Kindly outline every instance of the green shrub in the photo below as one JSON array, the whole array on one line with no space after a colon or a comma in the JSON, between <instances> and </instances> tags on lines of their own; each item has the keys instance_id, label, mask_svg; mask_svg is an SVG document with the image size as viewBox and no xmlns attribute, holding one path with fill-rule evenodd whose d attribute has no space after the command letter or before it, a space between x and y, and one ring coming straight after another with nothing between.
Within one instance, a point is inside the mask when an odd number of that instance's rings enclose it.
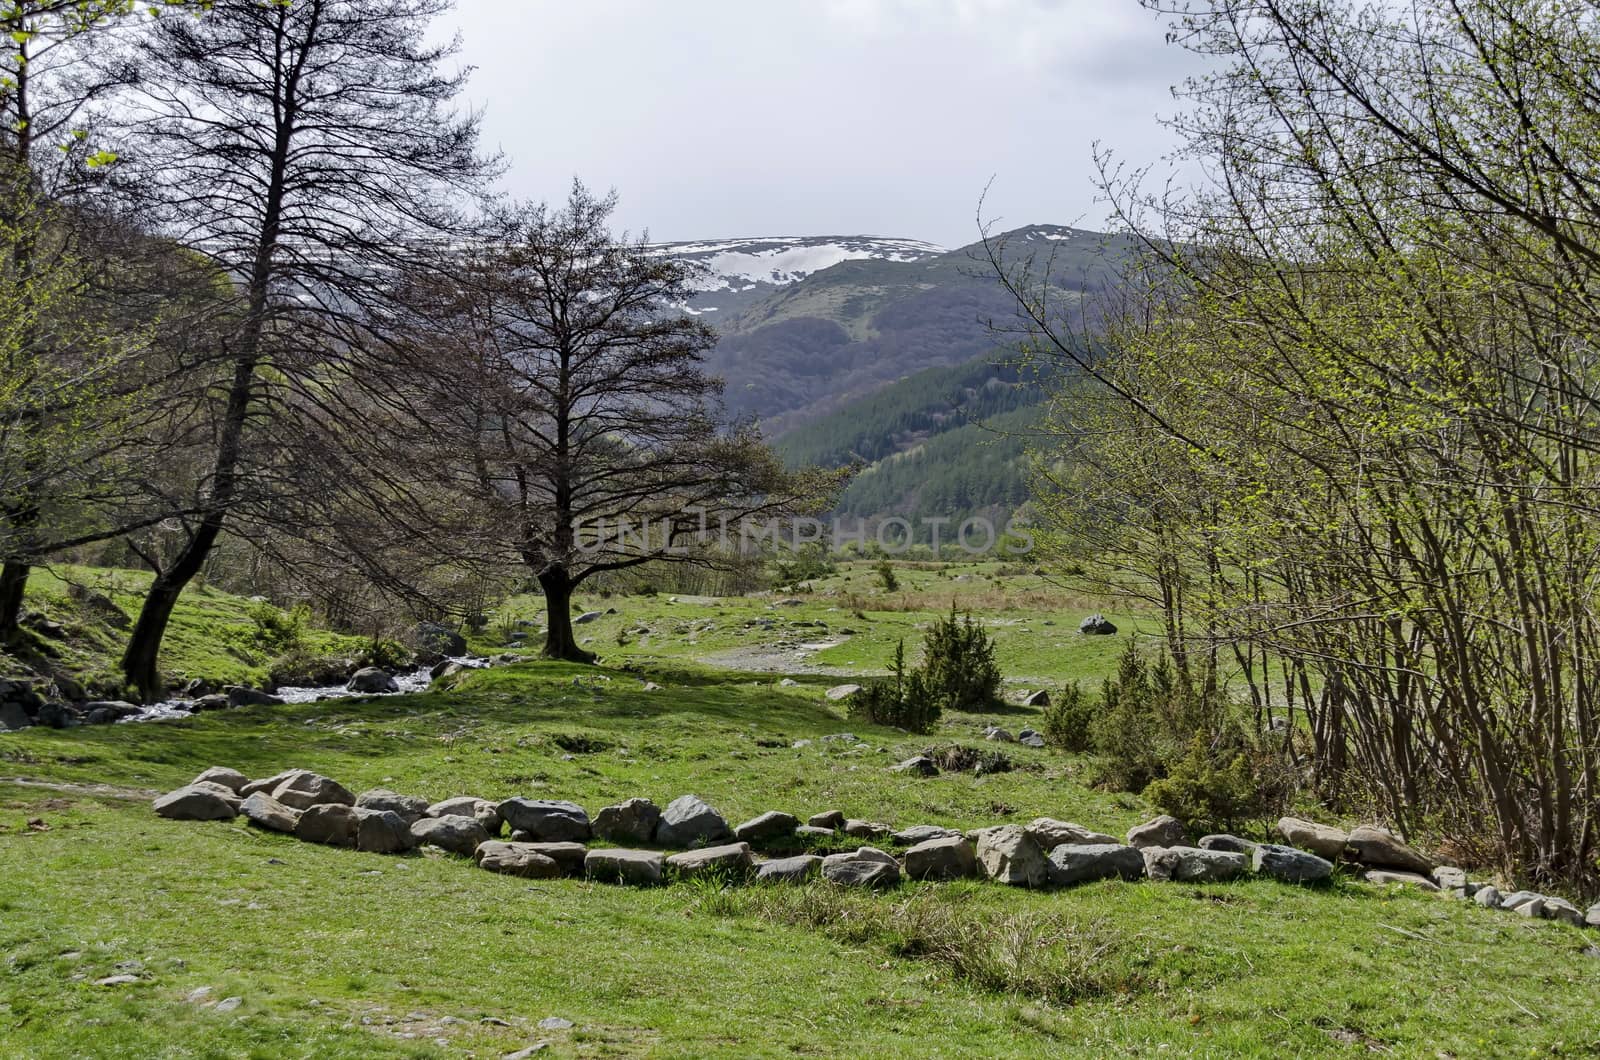
<instances>
[{"instance_id":1,"label":"green shrub","mask_svg":"<svg viewBox=\"0 0 1600 1060\"><path fill-rule=\"evenodd\" d=\"M310 618L309 608L302 604L288 611L284 611L263 600L252 604L247 613L253 625L252 639L256 647L269 652L286 654L301 647L305 628Z\"/></svg>"},{"instance_id":2,"label":"green shrub","mask_svg":"<svg viewBox=\"0 0 1600 1060\"><path fill-rule=\"evenodd\" d=\"M413 654L403 645L395 640L376 637L368 643L356 660L358 667L376 667L391 671L402 669L410 665Z\"/></svg>"},{"instance_id":3,"label":"green shrub","mask_svg":"<svg viewBox=\"0 0 1600 1060\"><path fill-rule=\"evenodd\" d=\"M1045 739L1050 745L1069 752L1082 753L1093 749L1091 726L1096 715L1095 704L1076 681L1065 687L1043 712L1041 725Z\"/></svg>"},{"instance_id":4,"label":"green shrub","mask_svg":"<svg viewBox=\"0 0 1600 1060\"><path fill-rule=\"evenodd\" d=\"M904 640L898 643L892 667L892 680L874 680L850 696L846 703L847 718L924 734L931 730L941 714L940 703L930 691L922 674L916 670L907 671L904 661Z\"/></svg>"},{"instance_id":5,"label":"green shrub","mask_svg":"<svg viewBox=\"0 0 1600 1060\"><path fill-rule=\"evenodd\" d=\"M1202 831L1231 830L1244 821L1263 816L1265 791L1252 770L1245 751L1241 749L1212 750L1204 733L1194 733L1184 756L1169 765L1167 776L1150 783L1143 791L1144 797L1162 811Z\"/></svg>"},{"instance_id":6,"label":"green shrub","mask_svg":"<svg viewBox=\"0 0 1600 1060\"><path fill-rule=\"evenodd\" d=\"M995 656L994 642L982 628L971 620L970 613L959 620L953 603L949 615L937 621L925 637L921 670L927 689L937 698L942 709L973 711L980 710L998 701L1002 678Z\"/></svg>"},{"instance_id":7,"label":"green shrub","mask_svg":"<svg viewBox=\"0 0 1600 1060\"><path fill-rule=\"evenodd\" d=\"M898 591L899 585L894 569L887 558L882 558L874 568L884 591L892 593Z\"/></svg>"}]
</instances>

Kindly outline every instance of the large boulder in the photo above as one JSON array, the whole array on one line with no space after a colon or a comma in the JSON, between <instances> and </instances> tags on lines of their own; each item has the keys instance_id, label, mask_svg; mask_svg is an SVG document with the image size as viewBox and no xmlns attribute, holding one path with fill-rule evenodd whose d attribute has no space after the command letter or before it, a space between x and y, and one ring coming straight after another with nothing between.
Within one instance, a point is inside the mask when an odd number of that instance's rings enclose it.
<instances>
[{"instance_id":1,"label":"large boulder","mask_svg":"<svg viewBox=\"0 0 1600 1060\"><path fill-rule=\"evenodd\" d=\"M482 843L489 841L491 835L476 818L461 816L445 816L441 817L424 817L412 823L410 827L411 835L418 845L426 844L438 847L448 852L470 857Z\"/></svg>"},{"instance_id":2,"label":"large boulder","mask_svg":"<svg viewBox=\"0 0 1600 1060\"><path fill-rule=\"evenodd\" d=\"M542 842L533 840L525 833L513 832L511 839L513 843L555 861L565 875L580 877L583 873L587 849L584 844L576 842Z\"/></svg>"},{"instance_id":3,"label":"large boulder","mask_svg":"<svg viewBox=\"0 0 1600 1060\"><path fill-rule=\"evenodd\" d=\"M410 638L410 644L418 653L430 659L437 657L454 656L464 656L467 652L467 642L462 635L450 627L430 622L422 622L415 627Z\"/></svg>"},{"instance_id":4,"label":"large boulder","mask_svg":"<svg viewBox=\"0 0 1600 1060\"><path fill-rule=\"evenodd\" d=\"M842 684L828 689L825 693L826 698L831 701L841 701L848 698L858 692L862 691L862 686L858 684Z\"/></svg>"},{"instance_id":5,"label":"large boulder","mask_svg":"<svg viewBox=\"0 0 1600 1060\"><path fill-rule=\"evenodd\" d=\"M1083 635L1103 636L1114 635L1118 632L1118 628L1101 614L1097 613L1087 617L1080 622L1079 631Z\"/></svg>"},{"instance_id":6,"label":"large boulder","mask_svg":"<svg viewBox=\"0 0 1600 1060\"><path fill-rule=\"evenodd\" d=\"M1329 826L1292 817L1282 817L1277 824L1277 828L1291 846L1309 851L1327 860L1336 861L1343 855L1349 836L1345 831Z\"/></svg>"},{"instance_id":7,"label":"large boulder","mask_svg":"<svg viewBox=\"0 0 1600 1060\"><path fill-rule=\"evenodd\" d=\"M982 830L977 841L976 858L986 877L1012 886L1042 887L1048 879L1048 864L1042 849L1022 826L1009 825Z\"/></svg>"},{"instance_id":8,"label":"large boulder","mask_svg":"<svg viewBox=\"0 0 1600 1060\"><path fill-rule=\"evenodd\" d=\"M245 686L226 686L223 691L232 707L284 705L285 700L278 696Z\"/></svg>"},{"instance_id":9,"label":"large boulder","mask_svg":"<svg viewBox=\"0 0 1600 1060\"><path fill-rule=\"evenodd\" d=\"M1178 847L1185 843L1187 835L1184 825L1175 818L1168 815L1161 815L1141 825L1136 826L1127 832L1127 845L1140 848L1157 847Z\"/></svg>"},{"instance_id":10,"label":"large boulder","mask_svg":"<svg viewBox=\"0 0 1600 1060\"><path fill-rule=\"evenodd\" d=\"M1141 848L1147 877L1157 881L1190 882L1217 882L1235 879L1246 872L1250 861L1242 854L1183 846L1171 847L1152 846Z\"/></svg>"},{"instance_id":11,"label":"large boulder","mask_svg":"<svg viewBox=\"0 0 1600 1060\"><path fill-rule=\"evenodd\" d=\"M622 849L597 849L588 851L585 861L585 875L597 880L638 885L653 885L663 882L666 858L662 853L654 851Z\"/></svg>"},{"instance_id":12,"label":"large boulder","mask_svg":"<svg viewBox=\"0 0 1600 1060\"><path fill-rule=\"evenodd\" d=\"M141 716L144 712L144 708L124 701L93 701L84 703L81 709L86 723L91 725L110 724L127 718Z\"/></svg>"},{"instance_id":13,"label":"large boulder","mask_svg":"<svg viewBox=\"0 0 1600 1060\"><path fill-rule=\"evenodd\" d=\"M297 769L288 769L280 772L269 777L250 781L237 790L241 796L247 797L258 792L263 792L269 795L281 784L286 780L304 771Z\"/></svg>"},{"instance_id":14,"label":"large boulder","mask_svg":"<svg viewBox=\"0 0 1600 1060\"><path fill-rule=\"evenodd\" d=\"M336 804L355 806L355 796L340 784L322 775L306 771L297 771L281 783L271 793L273 798L282 804L299 809L307 809L315 805Z\"/></svg>"},{"instance_id":15,"label":"large boulder","mask_svg":"<svg viewBox=\"0 0 1600 1060\"><path fill-rule=\"evenodd\" d=\"M1272 844L1258 844L1250 853L1253 869L1257 874L1296 884L1316 883L1327 880L1333 872L1333 863L1315 854L1292 847Z\"/></svg>"},{"instance_id":16,"label":"large boulder","mask_svg":"<svg viewBox=\"0 0 1600 1060\"><path fill-rule=\"evenodd\" d=\"M397 693L400 689L394 677L386 671L377 667L366 667L356 671L350 678L346 686L347 691L368 694L380 694Z\"/></svg>"},{"instance_id":17,"label":"large boulder","mask_svg":"<svg viewBox=\"0 0 1600 1060\"><path fill-rule=\"evenodd\" d=\"M15 701L7 700L0 703L0 731L16 731L34 726L34 717L30 715L22 704Z\"/></svg>"},{"instance_id":18,"label":"large boulder","mask_svg":"<svg viewBox=\"0 0 1600 1060\"><path fill-rule=\"evenodd\" d=\"M831 830L835 830L843 827L847 819L843 811L837 810L829 810L811 816L807 821L807 825L812 827L825 828Z\"/></svg>"},{"instance_id":19,"label":"large boulder","mask_svg":"<svg viewBox=\"0 0 1600 1060\"><path fill-rule=\"evenodd\" d=\"M352 806L339 803L318 804L306 808L297 821L294 834L303 841L349 847L355 846L360 822L358 811Z\"/></svg>"},{"instance_id":20,"label":"large boulder","mask_svg":"<svg viewBox=\"0 0 1600 1060\"><path fill-rule=\"evenodd\" d=\"M890 856L873 848L862 848L855 852L832 855L823 859L821 867L822 876L830 882L844 886L883 888L893 886L901 880L898 863Z\"/></svg>"},{"instance_id":21,"label":"large boulder","mask_svg":"<svg viewBox=\"0 0 1600 1060\"><path fill-rule=\"evenodd\" d=\"M1217 850L1251 855L1259 844L1228 833L1204 835L1195 845L1202 849Z\"/></svg>"},{"instance_id":22,"label":"large boulder","mask_svg":"<svg viewBox=\"0 0 1600 1060\"><path fill-rule=\"evenodd\" d=\"M718 875L734 878L742 878L749 873L753 866L753 858L750 846L745 841L733 844L701 848L672 855L666 858L666 866L673 875L683 878L711 875Z\"/></svg>"},{"instance_id":23,"label":"large boulder","mask_svg":"<svg viewBox=\"0 0 1600 1060\"><path fill-rule=\"evenodd\" d=\"M526 833L538 841L554 842L569 841L586 842L592 835L591 821L587 813L581 806L566 800L539 800L516 797L500 803L497 808L499 815L513 830Z\"/></svg>"},{"instance_id":24,"label":"large boulder","mask_svg":"<svg viewBox=\"0 0 1600 1060\"><path fill-rule=\"evenodd\" d=\"M893 833L890 837L895 843L909 846L924 843L930 840L950 838L964 838L964 833L957 830L929 824L911 826Z\"/></svg>"},{"instance_id":25,"label":"large boulder","mask_svg":"<svg viewBox=\"0 0 1600 1060\"><path fill-rule=\"evenodd\" d=\"M918 880L949 880L973 876L976 872L976 857L972 844L961 834L928 839L911 846L904 854L905 873L908 877Z\"/></svg>"},{"instance_id":26,"label":"large boulder","mask_svg":"<svg viewBox=\"0 0 1600 1060\"><path fill-rule=\"evenodd\" d=\"M1095 832L1075 823L1043 817L1031 821L1025 829L1043 851L1049 852L1064 844L1121 845L1120 841L1114 837Z\"/></svg>"},{"instance_id":27,"label":"large boulder","mask_svg":"<svg viewBox=\"0 0 1600 1060\"><path fill-rule=\"evenodd\" d=\"M486 800L472 796L457 796L429 805L425 816L434 817L467 816L477 821L491 837L500 834L503 822L496 805Z\"/></svg>"},{"instance_id":28,"label":"large boulder","mask_svg":"<svg viewBox=\"0 0 1600 1060\"><path fill-rule=\"evenodd\" d=\"M1348 836L1347 845L1356 860L1364 866L1393 869L1430 876L1436 863L1415 851L1387 830L1374 826L1362 826L1353 830Z\"/></svg>"},{"instance_id":29,"label":"large boulder","mask_svg":"<svg viewBox=\"0 0 1600 1060\"><path fill-rule=\"evenodd\" d=\"M1395 869L1369 869L1362 873L1362 878L1367 882L1382 886L1397 884L1416 887L1426 891L1440 891L1438 885L1430 878L1418 873Z\"/></svg>"},{"instance_id":30,"label":"large boulder","mask_svg":"<svg viewBox=\"0 0 1600 1060\"><path fill-rule=\"evenodd\" d=\"M801 883L818 875L824 859L816 855L805 854L791 857L770 860L759 865L755 875L755 883Z\"/></svg>"},{"instance_id":31,"label":"large boulder","mask_svg":"<svg viewBox=\"0 0 1600 1060\"><path fill-rule=\"evenodd\" d=\"M376 853L400 853L411 849L417 844L410 831L411 820L392 810L355 807L358 822L356 845L358 850Z\"/></svg>"},{"instance_id":32,"label":"large boulder","mask_svg":"<svg viewBox=\"0 0 1600 1060\"><path fill-rule=\"evenodd\" d=\"M889 826L882 823L860 819L848 819L842 828L845 834L854 838L871 839L879 839L887 837L892 833Z\"/></svg>"},{"instance_id":33,"label":"large boulder","mask_svg":"<svg viewBox=\"0 0 1600 1060\"><path fill-rule=\"evenodd\" d=\"M769 811L739 825L734 828L733 833L739 840L754 843L777 838L792 836L800 823L794 815L779 811Z\"/></svg>"},{"instance_id":34,"label":"large boulder","mask_svg":"<svg viewBox=\"0 0 1600 1060\"><path fill-rule=\"evenodd\" d=\"M661 816L661 810L648 798L630 798L621 803L602 808L591 822L594 836L613 842L651 843Z\"/></svg>"},{"instance_id":35,"label":"large boulder","mask_svg":"<svg viewBox=\"0 0 1600 1060\"><path fill-rule=\"evenodd\" d=\"M416 796L407 796L385 789L373 789L357 794L355 804L358 808L393 812L406 820L407 824L427 814L430 805L426 799Z\"/></svg>"},{"instance_id":36,"label":"large boulder","mask_svg":"<svg viewBox=\"0 0 1600 1060\"><path fill-rule=\"evenodd\" d=\"M732 837L727 821L719 813L695 795L683 795L671 802L663 811L656 828L655 841L658 845L670 847L687 847L712 843Z\"/></svg>"},{"instance_id":37,"label":"large boulder","mask_svg":"<svg viewBox=\"0 0 1600 1060\"><path fill-rule=\"evenodd\" d=\"M1063 843L1054 848L1049 855L1047 869L1049 881L1058 887L1104 879L1137 880L1145 875L1145 858L1138 848L1118 843Z\"/></svg>"},{"instance_id":38,"label":"large boulder","mask_svg":"<svg viewBox=\"0 0 1600 1060\"><path fill-rule=\"evenodd\" d=\"M231 820L239 814L240 801L236 793L218 784L204 782L185 786L154 799L153 808L158 815L167 819L189 821Z\"/></svg>"},{"instance_id":39,"label":"large boulder","mask_svg":"<svg viewBox=\"0 0 1600 1060\"><path fill-rule=\"evenodd\" d=\"M563 875L562 867L557 861L536 849L534 844L489 840L479 845L473 855L478 866L488 871L524 878L547 879Z\"/></svg>"},{"instance_id":40,"label":"large boulder","mask_svg":"<svg viewBox=\"0 0 1600 1060\"><path fill-rule=\"evenodd\" d=\"M249 779L239 772L230 768L218 766L214 766L207 769L192 780L190 784L207 783L215 783L227 788L237 795L242 793L244 788L250 783Z\"/></svg>"},{"instance_id":41,"label":"large boulder","mask_svg":"<svg viewBox=\"0 0 1600 1060\"><path fill-rule=\"evenodd\" d=\"M1559 897L1544 896L1541 915L1544 919L1555 920L1576 927L1583 927L1585 923L1585 914L1574 905L1568 901Z\"/></svg>"},{"instance_id":42,"label":"large boulder","mask_svg":"<svg viewBox=\"0 0 1600 1060\"><path fill-rule=\"evenodd\" d=\"M294 833L302 811L283 805L266 793L258 791L245 798L240 807L240 811L250 825L266 830L288 834Z\"/></svg>"}]
</instances>

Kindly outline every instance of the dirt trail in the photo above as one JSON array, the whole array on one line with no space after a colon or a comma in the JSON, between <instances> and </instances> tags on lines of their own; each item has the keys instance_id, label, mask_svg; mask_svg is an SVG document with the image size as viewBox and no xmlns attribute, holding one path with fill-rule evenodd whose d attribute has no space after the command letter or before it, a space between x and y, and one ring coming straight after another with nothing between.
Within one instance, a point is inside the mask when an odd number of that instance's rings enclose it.
<instances>
[{"instance_id":1,"label":"dirt trail","mask_svg":"<svg viewBox=\"0 0 1600 1060\"><path fill-rule=\"evenodd\" d=\"M0 786L14 786L66 794L140 801L153 799L161 793L153 789L133 788L102 784L78 784L53 782L21 777L0 777Z\"/></svg>"}]
</instances>

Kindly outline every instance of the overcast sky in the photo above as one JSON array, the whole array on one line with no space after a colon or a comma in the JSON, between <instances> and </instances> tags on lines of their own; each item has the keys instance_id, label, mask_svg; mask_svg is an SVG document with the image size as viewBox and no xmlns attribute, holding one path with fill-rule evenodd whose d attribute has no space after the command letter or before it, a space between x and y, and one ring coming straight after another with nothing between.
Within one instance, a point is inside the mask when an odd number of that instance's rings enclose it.
<instances>
[{"instance_id":1,"label":"overcast sky","mask_svg":"<svg viewBox=\"0 0 1600 1060\"><path fill-rule=\"evenodd\" d=\"M621 224L662 241L738 236L869 234L923 239L953 247L975 240L978 198L993 175L987 211L1008 228L1041 222L1100 227L1107 211L1093 192L1092 146L1097 140L1133 163L1158 162L1174 145L1158 119L1174 112L1170 87L1194 68L1191 57L1164 42L1164 25L1132 0L458 0L464 61L477 67L469 97L485 110L485 139L509 156L508 190L529 198L560 199L575 175L596 189L618 188Z\"/></svg>"}]
</instances>

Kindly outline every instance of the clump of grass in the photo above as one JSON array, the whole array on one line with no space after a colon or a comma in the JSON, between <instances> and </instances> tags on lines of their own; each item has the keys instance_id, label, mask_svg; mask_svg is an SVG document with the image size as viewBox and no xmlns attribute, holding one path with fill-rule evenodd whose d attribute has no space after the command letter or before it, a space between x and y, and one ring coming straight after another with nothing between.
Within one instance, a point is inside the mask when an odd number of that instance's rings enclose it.
<instances>
[{"instance_id":1,"label":"clump of grass","mask_svg":"<svg viewBox=\"0 0 1600 1060\"><path fill-rule=\"evenodd\" d=\"M987 775L1008 772L1014 768L1014 763L1003 751L954 744L926 748L920 753L933 760L943 772L972 772L978 775Z\"/></svg>"},{"instance_id":2,"label":"clump of grass","mask_svg":"<svg viewBox=\"0 0 1600 1060\"><path fill-rule=\"evenodd\" d=\"M1002 913L968 908L942 891L922 890L897 901L820 883L796 888L754 888L708 894L697 908L714 915L754 917L787 926L808 927L849 945L877 945L894 956L929 961L945 969L954 978L986 991L1055 1004L1066 1004L1111 993L1132 994L1151 987L1140 967L1144 960L1101 920L1076 921L1058 914Z\"/></svg>"}]
</instances>

